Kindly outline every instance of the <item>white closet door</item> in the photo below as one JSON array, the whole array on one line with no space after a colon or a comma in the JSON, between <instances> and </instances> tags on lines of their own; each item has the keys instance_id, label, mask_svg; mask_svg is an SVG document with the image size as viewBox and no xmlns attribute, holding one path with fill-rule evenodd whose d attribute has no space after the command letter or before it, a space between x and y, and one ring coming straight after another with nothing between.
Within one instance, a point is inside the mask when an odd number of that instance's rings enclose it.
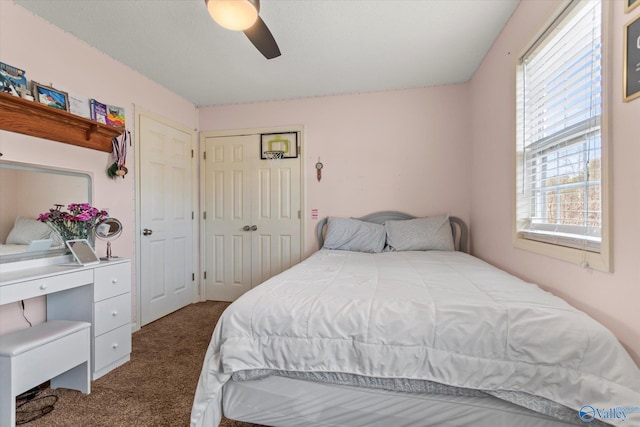
<instances>
[{"instance_id":1,"label":"white closet door","mask_svg":"<svg viewBox=\"0 0 640 427\"><path fill-rule=\"evenodd\" d=\"M192 218L192 150L195 133L175 126L167 122L140 114L140 217L143 234L140 238L141 278L141 325L147 324L193 302L194 297L192 276L193 272L193 252L192 237L194 222Z\"/></svg>"},{"instance_id":2,"label":"white closet door","mask_svg":"<svg viewBox=\"0 0 640 427\"><path fill-rule=\"evenodd\" d=\"M298 159L284 159L274 165L264 160L258 160L259 166L253 173L255 194L252 201L253 211L253 219L252 224L258 228L253 233L252 261L254 285L258 284L300 262L301 252L301 227L299 213L301 208L300 199L301 190L300 177L300 164Z\"/></svg>"},{"instance_id":3,"label":"white closet door","mask_svg":"<svg viewBox=\"0 0 640 427\"><path fill-rule=\"evenodd\" d=\"M300 261L301 253L301 222L299 216L301 206L300 159L283 159L277 165L260 158L260 135L205 137L206 155L204 193L206 214L205 225L205 244L206 298L210 300L232 301L253 287Z\"/></svg>"},{"instance_id":4,"label":"white closet door","mask_svg":"<svg viewBox=\"0 0 640 427\"><path fill-rule=\"evenodd\" d=\"M206 274L205 285L205 295L208 300L233 301L252 287L251 248L251 231L246 231L243 227L251 225L251 156L258 152L257 146L252 150L251 138L244 135L205 139L205 182L203 186L205 193L205 270Z\"/></svg>"}]
</instances>

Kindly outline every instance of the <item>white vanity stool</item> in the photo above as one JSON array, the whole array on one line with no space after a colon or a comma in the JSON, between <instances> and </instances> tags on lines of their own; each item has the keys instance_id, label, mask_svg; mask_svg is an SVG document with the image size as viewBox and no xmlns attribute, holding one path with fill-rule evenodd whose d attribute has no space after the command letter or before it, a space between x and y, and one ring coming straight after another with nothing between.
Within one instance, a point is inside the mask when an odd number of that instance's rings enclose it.
<instances>
[{"instance_id":1,"label":"white vanity stool","mask_svg":"<svg viewBox=\"0 0 640 427\"><path fill-rule=\"evenodd\" d=\"M16 419L16 396L50 379L51 387L56 388L60 387L78 390L86 394L90 394L91 370L91 323L81 321L51 320L28 328L0 336L0 427L14 427Z\"/></svg>"}]
</instances>

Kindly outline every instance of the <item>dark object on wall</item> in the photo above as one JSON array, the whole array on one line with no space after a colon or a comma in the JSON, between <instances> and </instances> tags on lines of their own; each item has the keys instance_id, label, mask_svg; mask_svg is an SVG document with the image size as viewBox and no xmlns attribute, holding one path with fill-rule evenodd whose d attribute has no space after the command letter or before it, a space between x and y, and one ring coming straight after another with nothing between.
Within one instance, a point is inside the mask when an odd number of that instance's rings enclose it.
<instances>
[{"instance_id":1,"label":"dark object on wall","mask_svg":"<svg viewBox=\"0 0 640 427\"><path fill-rule=\"evenodd\" d=\"M624 101L626 102L636 98L640 97L640 14L631 21L625 25L624 36ZM640 0L636 0L637 4Z\"/></svg>"}]
</instances>

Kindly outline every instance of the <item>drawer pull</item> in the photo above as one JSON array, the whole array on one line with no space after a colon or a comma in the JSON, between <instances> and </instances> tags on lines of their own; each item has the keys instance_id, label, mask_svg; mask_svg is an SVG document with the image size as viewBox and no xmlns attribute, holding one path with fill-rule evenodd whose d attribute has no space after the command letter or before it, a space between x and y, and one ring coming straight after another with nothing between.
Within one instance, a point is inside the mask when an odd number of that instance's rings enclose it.
<instances>
[{"instance_id":1,"label":"drawer pull","mask_svg":"<svg viewBox=\"0 0 640 427\"><path fill-rule=\"evenodd\" d=\"M115 310L112 312L112 316L115 317L119 314L117 310Z\"/></svg>"},{"instance_id":2,"label":"drawer pull","mask_svg":"<svg viewBox=\"0 0 640 427\"><path fill-rule=\"evenodd\" d=\"M46 290L47 286L47 284L41 284L40 287L41 290Z\"/></svg>"},{"instance_id":3,"label":"drawer pull","mask_svg":"<svg viewBox=\"0 0 640 427\"><path fill-rule=\"evenodd\" d=\"M113 280L112 278L112 283L115 284L119 281L117 280L119 279L115 278Z\"/></svg>"},{"instance_id":4,"label":"drawer pull","mask_svg":"<svg viewBox=\"0 0 640 427\"><path fill-rule=\"evenodd\" d=\"M118 343L114 343L113 342L112 347L114 350L118 348Z\"/></svg>"}]
</instances>

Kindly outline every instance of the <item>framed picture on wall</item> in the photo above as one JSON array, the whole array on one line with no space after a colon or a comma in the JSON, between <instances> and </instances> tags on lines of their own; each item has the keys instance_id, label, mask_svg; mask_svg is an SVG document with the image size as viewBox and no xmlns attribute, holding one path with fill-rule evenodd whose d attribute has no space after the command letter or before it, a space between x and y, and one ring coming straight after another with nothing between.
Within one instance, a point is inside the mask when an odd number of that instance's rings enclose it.
<instances>
[{"instance_id":1,"label":"framed picture on wall","mask_svg":"<svg viewBox=\"0 0 640 427\"><path fill-rule=\"evenodd\" d=\"M42 85L32 80L32 90L35 101L45 105L67 111L69 110L69 101L67 92L60 91L50 87Z\"/></svg>"},{"instance_id":2,"label":"framed picture on wall","mask_svg":"<svg viewBox=\"0 0 640 427\"><path fill-rule=\"evenodd\" d=\"M640 0L624 0L625 2L625 12L628 13L639 5L640 5Z\"/></svg>"},{"instance_id":3,"label":"framed picture on wall","mask_svg":"<svg viewBox=\"0 0 640 427\"><path fill-rule=\"evenodd\" d=\"M289 158L297 158L298 156L297 132L289 132L285 133L269 133L261 134L261 159L271 159L270 153L278 152L282 152L278 158L286 159Z\"/></svg>"},{"instance_id":4,"label":"framed picture on wall","mask_svg":"<svg viewBox=\"0 0 640 427\"><path fill-rule=\"evenodd\" d=\"M623 72L624 72L623 80L624 84L623 97L624 101L627 102L636 98L640 97L640 14L624 26L624 50L623 54L624 60Z\"/></svg>"}]
</instances>

